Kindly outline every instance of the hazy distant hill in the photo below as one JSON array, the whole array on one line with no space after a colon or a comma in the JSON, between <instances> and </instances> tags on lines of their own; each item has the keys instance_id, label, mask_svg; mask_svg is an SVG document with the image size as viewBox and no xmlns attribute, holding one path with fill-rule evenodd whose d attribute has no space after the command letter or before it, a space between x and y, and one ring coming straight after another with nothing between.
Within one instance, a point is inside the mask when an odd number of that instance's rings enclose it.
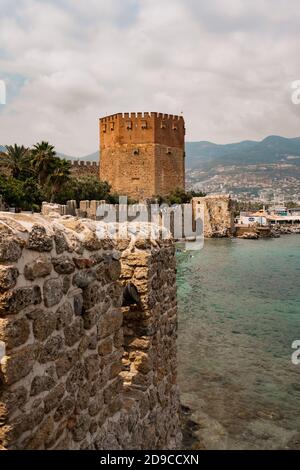
<instances>
[{"instance_id":1,"label":"hazy distant hill","mask_svg":"<svg viewBox=\"0 0 300 470\"><path fill-rule=\"evenodd\" d=\"M218 165L244 165L264 163L275 163L285 159L290 156L300 156L300 137L290 139L278 136L270 136L259 142L255 141L244 141L237 143L221 145L203 141L199 142L186 142L186 167L192 169L202 167L207 170ZM300 159L295 159L294 163L300 165Z\"/></svg>"}]
</instances>

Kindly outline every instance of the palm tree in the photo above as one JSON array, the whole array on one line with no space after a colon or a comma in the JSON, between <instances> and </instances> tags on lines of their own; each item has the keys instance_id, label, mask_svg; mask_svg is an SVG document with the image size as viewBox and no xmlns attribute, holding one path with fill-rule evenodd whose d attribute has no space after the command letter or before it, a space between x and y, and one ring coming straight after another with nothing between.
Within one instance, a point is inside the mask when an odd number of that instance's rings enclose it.
<instances>
[{"instance_id":1,"label":"palm tree","mask_svg":"<svg viewBox=\"0 0 300 470\"><path fill-rule=\"evenodd\" d=\"M39 184L44 185L47 181L49 175L52 175L56 167L56 163L57 159L56 154L54 147L47 142L43 141L35 145L31 151L31 162L32 166L36 171L38 176Z\"/></svg>"},{"instance_id":2,"label":"palm tree","mask_svg":"<svg viewBox=\"0 0 300 470\"><path fill-rule=\"evenodd\" d=\"M55 194L59 192L63 185L69 181L71 173L71 164L66 160L57 158L53 172L49 176L47 181L51 188L51 202L55 201L54 200Z\"/></svg>"},{"instance_id":3,"label":"palm tree","mask_svg":"<svg viewBox=\"0 0 300 470\"><path fill-rule=\"evenodd\" d=\"M6 167L10 172L12 177L19 179L22 173L29 173L29 165L30 153L28 148L15 144L12 146L6 145L6 152L1 152L0 158L0 163L2 167Z\"/></svg>"}]
</instances>

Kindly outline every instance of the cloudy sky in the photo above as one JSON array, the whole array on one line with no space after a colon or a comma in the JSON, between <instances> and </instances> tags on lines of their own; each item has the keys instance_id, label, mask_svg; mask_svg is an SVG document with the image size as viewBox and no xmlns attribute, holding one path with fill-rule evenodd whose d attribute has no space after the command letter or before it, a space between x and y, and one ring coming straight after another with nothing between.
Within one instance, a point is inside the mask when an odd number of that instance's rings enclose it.
<instances>
[{"instance_id":1,"label":"cloudy sky","mask_svg":"<svg viewBox=\"0 0 300 470\"><path fill-rule=\"evenodd\" d=\"M60 151L70 155L81 156L95 151L98 146L98 118L103 115L127 111L156 111L177 114L184 113L188 140L207 140L224 143L246 139L260 139L270 134L278 134L290 137L300 136L300 106L291 103L291 82L300 78L300 0L6 0L0 0L0 79L5 80L7 88L7 106L0 105L0 144L21 143L31 145L40 139L49 140Z\"/></svg>"}]
</instances>

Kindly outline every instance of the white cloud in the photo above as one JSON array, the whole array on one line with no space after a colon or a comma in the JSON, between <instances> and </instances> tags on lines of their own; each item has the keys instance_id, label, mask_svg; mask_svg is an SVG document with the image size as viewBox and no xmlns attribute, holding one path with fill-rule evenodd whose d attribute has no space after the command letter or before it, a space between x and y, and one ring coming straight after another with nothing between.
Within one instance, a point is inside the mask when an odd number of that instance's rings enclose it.
<instances>
[{"instance_id":1,"label":"white cloud","mask_svg":"<svg viewBox=\"0 0 300 470\"><path fill-rule=\"evenodd\" d=\"M258 139L270 134L299 135L300 107L291 104L289 84L300 77L297 58L300 41L299 21L300 11L297 0L282 0L254 0L247 2L240 0L138 0L63 0L41 1L33 0L0 0L2 15L0 19L0 78L18 76L19 91L0 112L0 144L17 142L31 145L40 139L48 139L62 152L78 156L94 151L98 146L98 118L103 115L121 111L158 111L174 113L184 112L188 139L227 142L250 138Z\"/></svg>"}]
</instances>

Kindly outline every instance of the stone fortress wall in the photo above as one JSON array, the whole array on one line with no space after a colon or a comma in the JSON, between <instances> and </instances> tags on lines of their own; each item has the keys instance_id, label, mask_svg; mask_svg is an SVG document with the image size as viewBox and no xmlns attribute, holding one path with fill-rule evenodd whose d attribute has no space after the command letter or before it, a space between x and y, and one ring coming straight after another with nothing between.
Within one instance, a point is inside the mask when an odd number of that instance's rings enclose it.
<instances>
[{"instance_id":1,"label":"stone fortress wall","mask_svg":"<svg viewBox=\"0 0 300 470\"><path fill-rule=\"evenodd\" d=\"M112 242L109 238L99 239L96 235L96 221L69 217L0 213L0 449L172 449L181 445L178 387L176 383L176 338L177 318L174 245L172 240L156 241L128 239ZM130 289L133 283L140 296L129 303L123 289Z\"/></svg>"},{"instance_id":2,"label":"stone fortress wall","mask_svg":"<svg viewBox=\"0 0 300 470\"><path fill-rule=\"evenodd\" d=\"M95 176L99 179L99 165L97 162L85 160L68 160L71 165L71 176L76 178L79 177L91 176Z\"/></svg>"},{"instance_id":3,"label":"stone fortress wall","mask_svg":"<svg viewBox=\"0 0 300 470\"><path fill-rule=\"evenodd\" d=\"M167 195L176 188L185 188L185 153L184 149L185 131L184 117L158 113L120 113L100 119L100 151L101 155L100 168L100 180L110 182L113 191L119 194L131 196L135 199L146 199L156 195Z\"/></svg>"},{"instance_id":4,"label":"stone fortress wall","mask_svg":"<svg viewBox=\"0 0 300 470\"><path fill-rule=\"evenodd\" d=\"M195 197L191 200L193 212L193 219L197 219L197 211L201 206L204 222L204 238L228 237L233 236L235 232L234 223L233 201L229 195L222 194L220 195L208 195L204 197ZM93 201L80 201L78 209L76 201L68 201L66 205L43 203L42 212L46 216L53 212L62 215L75 215L84 218L89 218L95 220L97 217L97 209L102 205L106 205L105 201L91 200ZM133 207L133 213L142 206L138 205L128 206L128 212ZM114 205L116 212L116 220L119 221L119 205ZM148 221L151 222L151 212L148 205L142 207L147 207L148 217ZM183 212L185 204L181 205Z\"/></svg>"},{"instance_id":5,"label":"stone fortress wall","mask_svg":"<svg viewBox=\"0 0 300 470\"><path fill-rule=\"evenodd\" d=\"M192 201L194 213L199 205L203 206L204 224L204 238L220 238L233 236L234 232L234 220L233 201L229 195L222 194L218 195L208 195L204 197L194 197Z\"/></svg>"}]
</instances>

